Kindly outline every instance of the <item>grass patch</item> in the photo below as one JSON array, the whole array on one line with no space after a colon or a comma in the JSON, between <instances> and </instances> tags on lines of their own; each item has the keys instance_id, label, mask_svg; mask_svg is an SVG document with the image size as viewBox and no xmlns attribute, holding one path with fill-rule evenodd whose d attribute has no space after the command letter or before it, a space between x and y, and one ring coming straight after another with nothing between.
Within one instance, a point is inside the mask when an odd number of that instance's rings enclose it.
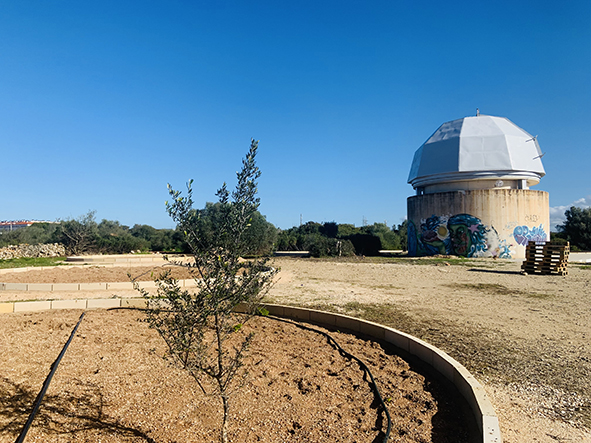
<instances>
[{"instance_id":1,"label":"grass patch","mask_svg":"<svg viewBox=\"0 0 591 443\"><path fill-rule=\"evenodd\" d=\"M404 289L406 288L397 286L385 284L377 284L373 285L363 285L361 286L368 289L379 290L406 290Z\"/></svg>"},{"instance_id":2,"label":"grass patch","mask_svg":"<svg viewBox=\"0 0 591 443\"><path fill-rule=\"evenodd\" d=\"M445 285L449 287L456 289L466 289L479 292L484 292L488 294L501 295L510 295L521 292L521 291L512 290L501 284L479 283L474 284L468 283L457 283Z\"/></svg>"},{"instance_id":3,"label":"grass patch","mask_svg":"<svg viewBox=\"0 0 591 443\"><path fill-rule=\"evenodd\" d=\"M512 289L500 284L480 283L475 284L467 283L446 284L446 286L455 289L466 289L472 291L485 293L489 295L517 295L540 299L550 298L553 295L544 293L530 293L516 289Z\"/></svg>"},{"instance_id":4,"label":"grass patch","mask_svg":"<svg viewBox=\"0 0 591 443\"><path fill-rule=\"evenodd\" d=\"M553 296L553 294L543 293L522 293L527 297L537 299L545 299L549 298Z\"/></svg>"},{"instance_id":5,"label":"grass patch","mask_svg":"<svg viewBox=\"0 0 591 443\"><path fill-rule=\"evenodd\" d=\"M0 269L18 268L25 267L57 266L64 265L64 261L66 257L42 257L32 258L28 257L26 258L17 258L4 260L0 260Z\"/></svg>"},{"instance_id":6,"label":"grass patch","mask_svg":"<svg viewBox=\"0 0 591 443\"><path fill-rule=\"evenodd\" d=\"M444 266L452 265L455 266L464 266L488 268L495 268L511 263L503 260L479 259L450 256L439 256L419 257L397 256L392 257L384 256L353 256L351 257L346 257L296 258L299 259L323 262L362 263L383 264L429 265Z\"/></svg>"}]
</instances>

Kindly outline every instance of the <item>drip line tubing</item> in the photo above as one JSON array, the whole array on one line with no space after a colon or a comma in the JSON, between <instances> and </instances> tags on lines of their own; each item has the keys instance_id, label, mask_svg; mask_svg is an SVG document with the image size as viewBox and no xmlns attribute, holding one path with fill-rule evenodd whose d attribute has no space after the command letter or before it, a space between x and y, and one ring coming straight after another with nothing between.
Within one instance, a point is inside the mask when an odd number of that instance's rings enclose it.
<instances>
[{"instance_id":1,"label":"drip line tubing","mask_svg":"<svg viewBox=\"0 0 591 443\"><path fill-rule=\"evenodd\" d=\"M68 340L57 358L51 366L50 372L44 382L42 390L39 393L37 397L32 411L27 421L15 443L21 443L23 442L30 427L38 411L44 396L55 373L59 364L74 336L84 316L84 311L80 317Z\"/></svg>"},{"instance_id":2,"label":"drip line tubing","mask_svg":"<svg viewBox=\"0 0 591 443\"><path fill-rule=\"evenodd\" d=\"M342 348L334 338L327 333L317 329L306 326L302 324L281 318L269 315L267 315L268 318L287 323L292 324L303 329L311 331L322 335L326 337L329 343L336 347L339 352L346 357L357 362L364 372L372 379L370 384L381 405L382 408L385 413L387 420L387 427L385 435L381 443L387 443L390 435L392 424L390 415L388 410L373 376L370 370L364 362L360 359Z\"/></svg>"}]
</instances>

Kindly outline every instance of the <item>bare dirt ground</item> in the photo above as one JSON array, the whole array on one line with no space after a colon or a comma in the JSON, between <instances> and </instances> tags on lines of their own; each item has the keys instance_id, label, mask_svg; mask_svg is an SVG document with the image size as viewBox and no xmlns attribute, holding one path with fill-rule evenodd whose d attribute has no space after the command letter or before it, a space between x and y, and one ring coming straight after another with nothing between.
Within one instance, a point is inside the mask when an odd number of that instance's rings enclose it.
<instances>
[{"instance_id":1,"label":"bare dirt ground","mask_svg":"<svg viewBox=\"0 0 591 443\"><path fill-rule=\"evenodd\" d=\"M519 275L519 263L483 260L448 266L444 261L351 260L339 261L282 258L274 261L280 269L279 279L268 296L270 302L308 306L348 313L383 323L417 336L443 349L467 367L485 387L499 416L504 442L591 442L591 347L589 343L591 332L591 268L570 265L568 276ZM117 296L138 296L132 291L120 291L112 294L101 291L49 293L0 291L0 301L21 299L78 298ZM144 430L133 426L120 415L103 412L105 422L112 425L109 429L128 433L118 440L100 439L104 441L148 441ZM126 268L103 268L108 274L81 280L80 274L72 278L78 281L127 281ZM35 395L38 389L25 383L25 376L11 378L2 365L2 377L8 378L14 396L20 388L28 395ZM163 396L163 386L170 386L171 391L186 392L163 377L154 387L143 388L141 398L155 392ZM262 431L264 441L302 441L301 422L293 418L291 439L275 440ZM13 278L33 283L34 276L48 278L54 270L12 274ZM367 441L353 436L359 431L354 432L344 439L302 437L309 441ZM143 412L143 416L172 417L161 404L150 411ZM178 410L184 410L191 404L205 405L199 409L215 408L211 399L200 402L193 399ZM91 399L96 385L90 385L80 374L81 386ZM55 326L66 339L75 321L72 315L62 330ZM12 338L4 323L0 330L0 341ZM154 441L166 441L166 431L154 431ZM112 332L124 326L100 325L101 330ZM121 384L130 377L119 374L110 376ZM14 318L44 314L10 314L2 319ZM133 268L132 274L137 275L148 270ZM10 281L7 274L0 274L0 281ZM99 335L98 340L107 340L107 334ZM66 273L73 270L56 269L55 272ZM154 361L159 361L158 351L154 351ZM36 369L45 377L45 367ZM142 336L139 341L149 343L148 339ZM258 441L239 438L235 441ZM57 355L59 349L47 355ZM89 441L98 441L94 436Z\"/></svg>"},{"instance_id":2,"label":"bare dirt ground","mask_svg":"<svg viewBox=\"0 0 591 443\"><path fill-rule=\"evenodd\" d=\"M27 441L148 442L209 442L218 440L221 412L220 400L201 391L197 383L185 372L174 367L164 359L165 345L156 332L148 328L140 310L96 310L87 312L51 384L38 415L27 437ZM365 375L357 363L344 357L321 335L275 319L257 317L248 321L238 334L256 333L244 365L249 370L231 399L230 439L237 442L382 442L386 428L385 418ZM391 346L370 341L339 331L328 331L342 347L363 360L370 368L387 403L393 422L391 434L397 442L474 442L476 428L465 425L473 419L467 407L447 383L422 368L399 357ZM77 321L81 310L3 314L0 332L0 441L12 442L16 439L50 368ZM4 274L1 280L24 282L62 282L127 281L128 268L61 268ZM54 298L54 293L21 293L21 297ZM152 268L132 268L133 274L153 275ZM79 298L79 291L71 291L60 298ZM176 269L177 278L189 277ZM213 389L205 382L206 391Z\"/></svg>"},{"instance_id":3,"label":"bare dirt ground","mask_svg":"<svg viewBox=\"0 0 591 443\"><path fill-rule=\"evenodd\" d=\"M87 312L52 381L40 411L27 437L27 441L62 442L210 442L218 441L222 402L217 397L203 394L194 380L184 371L173 367L164 360L165 346L155 331L148 328L141 311L129 310L94 311ZM386 428L385 419L366 378L357 364L342 356L320 335L274 319L257 317L247 322L242 333L254 332L255 337L245 362L248 372L231 399L229 439L235 442L381 442ZM473 442L465 428L465 416L457 410L458 399L435 379L424 377L386 346L365 341L346 333L331 330L330 335L350 352L367 362L387 403L393 422L392 434L398 442ZM13 442L18 436L50 366L76 324L80 311L9 314L3 315L0 340L0 442ZM210 393L212 389L205 381L204 385Z\"/></svg>"},{"instance_id":4,"label":"bare dirt ground","mask_svg":"<svg viewBox=\"0 0 591 443\"><path fill-rule=\"evenodd\" d=\"M108 267L95 265L79 266L66 266L46 267L37 269L33 269L23 272L11 272L11 269L3 270L0 274L0 282L7 283L57 283L126 282L130 281L128 274L137 281L152 281L162 273L168 271L175 279L187 279L193 277L188 269L170 264L153 266L147 265L137 266L116 266Z\"/></svg>"},{"instance_id":5,"label":"bare dirt ground","mask_svg":"<svg viewBox=\"0 0 591 443\"><path fill-rule=\"evenodd\" d=\"M482 260L469 262L462 266L424 260L422 265L411 265L390 260L372 261L367 259L350 262L302 260L276 261L282 269L280 280L271 293L272 302L313 306L352 314L383 323L412 334L437 346L465 365L485 387L498 414L505 443L528 442L591 442L591 274L591 268L571 265L567 276L520 275L520 262Z\"/></svg>"}]
</instances>

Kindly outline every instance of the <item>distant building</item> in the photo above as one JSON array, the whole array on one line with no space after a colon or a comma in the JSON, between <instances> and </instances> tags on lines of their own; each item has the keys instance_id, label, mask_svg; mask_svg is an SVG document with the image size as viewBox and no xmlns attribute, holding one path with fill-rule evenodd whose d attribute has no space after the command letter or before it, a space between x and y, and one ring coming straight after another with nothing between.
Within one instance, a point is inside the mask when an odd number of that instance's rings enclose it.
<instances>
[{"instance_id":1,"label":"distant building","mask_svg":"<svg viewBox=\"0 0 591 443\"><path fill-rule=\"evenodd\" d=\"M0 233L13 231L19 229L25 228L35 223L54 223L49 221L27 220L20 220L16 221L0 221Z\"/></svg>"},{"instance_id":2,"label":"distant building","mask_svg":"<svg viewBox=\"0 0 591 443\"><path fill-rule=\"evenodd\" d=\"M537 139L504 117L478 115L444 123L415 153L408 180L415 190L417 195L408 198L408 243L409 255L416 256L446 254L473 257L523 258L528 240L545 241L549 239L549 197L547 192L531 190L530 186L536 185L545 174L541 159L543 155L540 150Z\"/></svg>"}]
</instances>

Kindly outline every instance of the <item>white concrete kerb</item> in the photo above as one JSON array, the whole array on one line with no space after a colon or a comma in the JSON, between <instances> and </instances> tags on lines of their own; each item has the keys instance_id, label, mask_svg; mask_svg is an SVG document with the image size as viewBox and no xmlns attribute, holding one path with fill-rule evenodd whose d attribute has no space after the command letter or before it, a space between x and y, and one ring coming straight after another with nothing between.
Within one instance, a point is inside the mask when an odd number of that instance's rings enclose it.
<instances>
[{"instance_id":1,"label":"white concrete kerb","mask_svg":"<svg viewBox=\"0 0 591 443\"><path fill-rule=\"evenodd\" d=\"M43 291L47 292L64 291L112 290L134 290L133 283L129 282L85 283L0 283L0 291ZM138 283L140 288L147 289L153 289L157 287L156 282L152 281L143 281ZM178 280L180 287L192 287L196 285L193 279Z\"/></svg>"}]
</instances>

